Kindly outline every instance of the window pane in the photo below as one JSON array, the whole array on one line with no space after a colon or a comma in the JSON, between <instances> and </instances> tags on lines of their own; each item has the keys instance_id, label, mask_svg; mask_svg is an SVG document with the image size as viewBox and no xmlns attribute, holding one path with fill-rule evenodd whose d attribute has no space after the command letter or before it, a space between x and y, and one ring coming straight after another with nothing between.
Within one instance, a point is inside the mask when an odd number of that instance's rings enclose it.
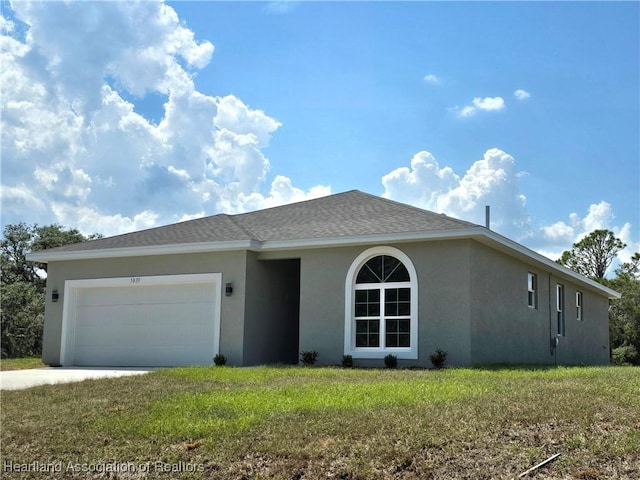
<instances>
[{"instance_id":1,"label":"window pane","mask_svg":"<svg viewBox=\"0 0 640 480\"><path fill-rule=\"evenodd\" d=\"M379 256L371 259L365 263L365 265L361 268L356 280L356 283L379 283L382 281L383 275L382 271L383 267L383 256Z\"/></svg>"},{"instance_id":2,"label":"window pane","mask_svg":"<svg viewBox=\"0 0 640 480\"><path fill-rule=\"evenodd\" d=\"M369 331L372 333L379 333L380 329L380 324L379 320L369 320Z\"/></svg>"},{"instance_id":3,"label":"window pane","mask_svg":"<svg viewBox=\"0 0 640 480\"><path fill-rule=\"evenodd\" d=\"M366 333L368 332L368 325L366 320L357 320L356 323L356 332L357 334Z\"/></svg>"},{"instance_id":4,"label":"window pane","mask_svg":"<svg viewBox=\"0 0 640 480\"><path fill-rule=\"evenodd\" d=\"M406 333L410 332L410 320L408 319L404 319L402 320L398 320L398 331L401 333Z\"/></svg>"},{"instance_id":5,"label":"window pane","mask_svg":"<svg viewBox=\"0 0 640 480\"><path fill-rule=\"evenodd\" d=\"M355 300L357 303L362 302L362 303L367 302L368 296L367 290L356 290L355 293Z\"/></svg>"},{"instance_id":6,"label":"window pane","mask_svg":"<svg viewBox=\"0 0 640 480\"><path fill-rule=\"evenodd\" d=\"M386 302L385 305L385 315L390 316L397 316L398 314L398 306L397 302Z\"/></svg>"},{"instance_id":7,"label":"window pane","mask_svg":"<svg viewBox=\"0 0 640 480\"><path fill-rule=\"evenodd\" d=\"M355 317L372 316L380 316L380 304L379 306L380 293L380 289L374 289L370 290L356 290Z\"/></svg>"},{"instance_id":8,"label":"window pane","mask_svg":"<svg viewBox=\"0 0 640 480\"><path fill-rule=\"evenodd\" d=\"M379 283L380 281L379 279L366 264L360 270L356 279L356 284L369 283Z\"/></svg>"},{"instance_id":9,"label":"window pane","mask_svg":"<svg viewBox=\"0 0 640 480\"><path fill-rule=\"evenodd\" d=\"M356 320L356 347L379 347L379 320Z\"/></svg>"},{"instance_id":10,"label":"window pane","mask_svg":"<svg viewBox=\"0 0 640 480\"><path fill-rule=\"evenodd\" d=\"M399 288L397 289L385 289L385 315L390 316L399 316L410 315L410 288Z\"/></svg>"},{"instance_id":11,"label":"window pane","mask_svg":"<svg viewBox=\"0 0 640 480\"><path fill-rule=\"evenodd\" d=\"M405 266L398 261L397 269L396 267L394 271L390 272L388 276L385 281L390 282L406 282L410 281L409 273Z\"/></svg>"},{"instance_id":12,"label":"window pane","mask_svg":"<svg viewBox=\"0 0 640 480\"><path fill-rule=\"evenodd\" d=\"M398 320L392 319L394 320L387 320L386 324L385 341L386 347L392 348L395 347L410 347L410 319L402 319Z\"/></svg>"}]
</instances>

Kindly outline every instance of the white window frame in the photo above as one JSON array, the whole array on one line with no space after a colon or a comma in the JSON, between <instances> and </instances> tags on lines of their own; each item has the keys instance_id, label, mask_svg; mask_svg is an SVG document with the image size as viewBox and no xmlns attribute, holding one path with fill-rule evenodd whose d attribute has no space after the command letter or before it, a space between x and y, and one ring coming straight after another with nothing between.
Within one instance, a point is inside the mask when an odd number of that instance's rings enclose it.
<instances>
[{"instance_id":1,"label":"white window frame","mask_svg":"<svg viewBox=\"0 0 640 480\"><path fill-rule=\"evenodd\" d=\"M344 355L350 355L354 358L367 359L380 359L389 354L393 354L399 359L418 359L418 288L417 273L413 264L408 256L399 249L388 246L376 246L368 249L361 253L352 263L347 273L345 283L345 318ZM355 290L360 289L372 289L381 288L410 288L410 347L384 347L385 326L382 320L380 326L380 333L381 339L379 347L356 347L355 338ZM356 278L363 265L372 258L382 255L392 256L402 262L409 274L410 282L395 282L372 284L356 284ZM384 296L380 295L381 309L384 309Z\"/></svg>"},{"instance_id":2,"label":"white window frame","mask_svg":"<svg viewBox=\"0 0 640 480\"><path fill-rule=\"evenodd\" d=\"M528 271L527 278L528 300L527 298L529 308L537 309L538 305L537 292L537 275Z\"/></svg>"},{"instance_id":3,"label":"white window frame","mask_svg":"<svg viewBox=\"0 0 640 480\"><path fill-rule=\"evenodd\" d=\"M576 301L576 318L579 322L583 320L583 293L580 291L576 291L575 299Z\"/></svg>"},{"instance_id":4,"label":"white window frame","mask_svg":"<svg viewBox=\"0 0 640 480\"><path fill-rule=\"evenodd\" d=\"M566 333L565 314L565 310L564 285L558 283L556 286L556 302L557 324L557 336L564 337Z\"/></svg>"}]
</instances>

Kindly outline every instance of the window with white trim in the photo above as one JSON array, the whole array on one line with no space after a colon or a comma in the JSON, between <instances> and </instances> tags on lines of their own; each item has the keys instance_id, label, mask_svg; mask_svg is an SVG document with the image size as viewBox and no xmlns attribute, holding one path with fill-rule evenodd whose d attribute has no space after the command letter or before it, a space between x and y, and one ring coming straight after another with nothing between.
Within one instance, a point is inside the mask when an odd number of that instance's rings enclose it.
<instances>
[{"instance_id":1,"label":"window with white trim","mask_svg":"<svg viewBox=\"0 0 640 480\"><path fill-rule=\"evenodd\" d=\"M537 308L537 275L533 273L529 272L527 280L528 284L528 306L535 309Z\"/></svg>"},{"instance_id":2,"label":"window with white trim","mask_svg":"<svg viewBox=\"0 0 640 480\"><path fill-rule=\"evenodd\" d=\"M576 298L576 318L579 322L583 320L583 295L581 291L576 291L575 300Z\"/></svg>"},{"instance_id":3,"label":"window with white trim","mask_svg":"<svg viewBox=\"0 0 640 480\"><path fill-rule=\"evenodd\" d=\"M391 247L375 247L363 252L353 263L346 278L345 333L345 353L357 358L382 358L390 352L400 358L417 359L417 275L409 257L399 250Z\"/></svg>"},{"instance_id":4,"label":"window with white trim","mask_svg":"<svg viewBox=\"0 0 640 480\"><path fill-rule=\"evenodd\" d=\"M564 307L565 303L564 296L564 286L561 284L556 284L556 300L557 322L557 336L565 336L565 316Z\"/></svg>"}]
</instances>

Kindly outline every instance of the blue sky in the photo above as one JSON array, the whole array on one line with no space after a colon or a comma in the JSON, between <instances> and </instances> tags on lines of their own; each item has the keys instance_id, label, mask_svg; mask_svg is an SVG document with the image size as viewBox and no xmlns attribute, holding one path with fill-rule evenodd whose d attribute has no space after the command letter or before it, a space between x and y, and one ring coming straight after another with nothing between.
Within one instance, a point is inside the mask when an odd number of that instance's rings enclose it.
<instances>
[{"instance_id":1,"label":"blue sky","mask_svg":"<svg viewBox=\"0 0 640 480\"><path fill-rule=\"evenodd\" d=\"M247 211L355 188L482 224L485 204L491 204L494 229L552 258L594 228L610 228L630 245L623 257L640 249L640 8L637 2L574 2L552 3L496 2L203 2L2 3L3 58L2 139L2 223L27 222L58 223L84 231L114 234L214 213Z\"/></svg>"}]
</instances>

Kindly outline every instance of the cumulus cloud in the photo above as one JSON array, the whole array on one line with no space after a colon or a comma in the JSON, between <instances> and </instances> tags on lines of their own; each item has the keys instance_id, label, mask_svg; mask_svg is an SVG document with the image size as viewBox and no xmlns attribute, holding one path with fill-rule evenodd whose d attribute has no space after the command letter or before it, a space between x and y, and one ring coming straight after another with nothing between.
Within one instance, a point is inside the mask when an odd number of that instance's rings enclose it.
<instances>
[{"instance_id":1,"label":"cumulus cloud","mask_svg":"<svg viewBox=\"0 0 640 480\"><path fill-rule=\"evenodd\" d=\"M542 227L536 240L537 250L553 260L559 258L564 250L568 250L572 245L580 240L596 229L605 229L610 230L628 246L618 254L618 259L622 262L628 262L634 253L640 251L640 242L633 240L631 232L631 224L627 222L621 226L615 224L615 216L612 206L604 201L595 204L591 204L583 217L574 212L568 215L568 219L558 221Z\"/></svg>"},{"instance_id":2,"label":"cumulus cloud","mask_svg":"<svg viewBox=\"0 0 640 480\"><path fill-rule=\"evenodd\" d=\"M492 206L492 229L516 239L522 239L531 235L531 223L526 211L526 198L519 190L519 179L523 173L517 171L514 158L500 149L494 148L486 151L482 158L474 162L463 175L456 174L450 166L441 167L433 155L426 151L420 152L413 157L409 167L401 167L390 172L383 177L382 182L385 189L383 196L476 223L484 225L485 205Z\"/></svg>"},{"instance_id":3,"label":"cumulus cloud","mask_svg":"<svg viewBox=\"0 0 640 480\"><path fill-rule=\"evenodd\" d=\"M504 109L506 105L502 97L483 97L485 98L475 97L470 105L467 105L461 108L457 107L454 108L457 112L458 117L462 118L474 116L479 111L498 111Z\"/></svg>"},{"instance_id":4,"label":"cumulus cloud","mask_svg":"<svg viewBox=\"0 0 640 480\"><path fill-rule=\"evenodd\" d=\"M518 89L514 91L514 97L519 100L525 100L531 97L530 93L522 89Z\"/></svg>"},{"instance_id":5,"label":"cumulus cloud","mask_svg":"<svg viewBox=\"0 0 640 480\"><path fill-rule=\"evenodd\" d=\"M424 81L428 82L429 83L436 84L440 83L440 78L434 74L430 74L432 73L428 74L424 77Z\"/></svg>"},{"instance_id":6,"label":"cumulus cloud","mask_svg":"<svg viewBox=\"0 0 640 480\"><path fill-rule=\"evenodd\" d=\"M85 231L113 234L225 211L233 213L330 193L329 187L315 187L306 192L292 185L291 179L276 175L268 194L262 194L271 165L263 151L281 124L261 110L252 108L233 95L217 97L198 92L192 77L210 62L215 48L209 41L198 41L172 8L161 1L123 2L20 2L12 3L10 16L0 17L2 67L0 81L3 85L1 130L3 223L22 221L45 223L59 222ZM160 96L164 102L163 116L155 124L143 116L132 102L147 95Z\"/></svg>"}]
</instances>

